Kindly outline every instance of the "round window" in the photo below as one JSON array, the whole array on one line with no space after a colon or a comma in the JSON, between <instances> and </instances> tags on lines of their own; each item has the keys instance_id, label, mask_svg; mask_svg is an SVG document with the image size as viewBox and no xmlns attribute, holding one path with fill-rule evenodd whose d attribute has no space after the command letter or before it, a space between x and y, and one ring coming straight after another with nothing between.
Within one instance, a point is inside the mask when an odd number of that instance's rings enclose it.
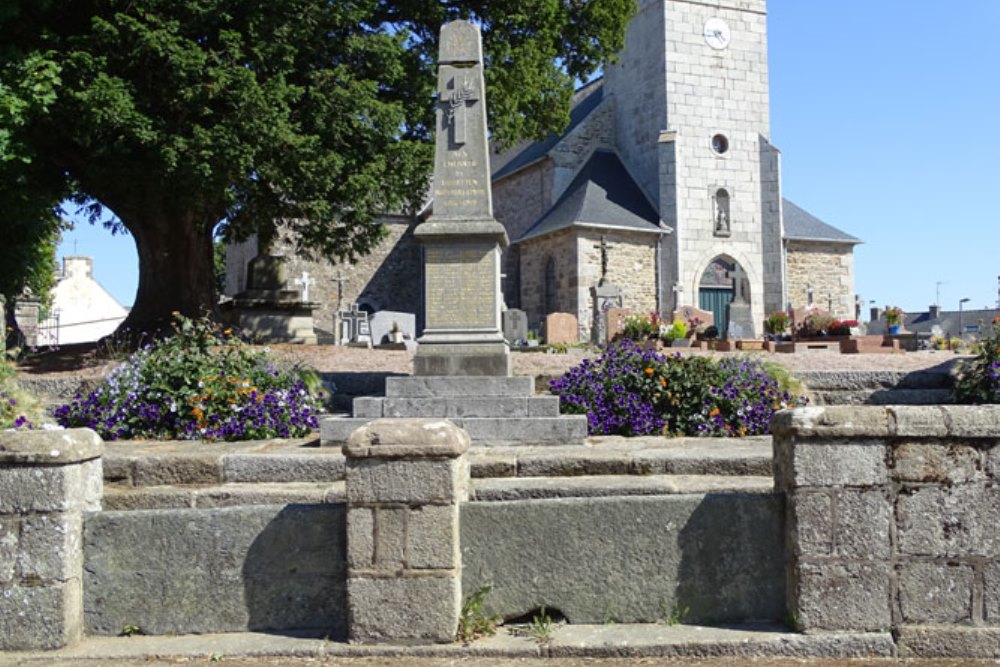
<instances>
[{"instance_id":1,"label":"round window","mask_svg":"<svg viewBox=\"0 0 1000 667\"><path fill-rule=\"evenodd\" d=\"M717 134L712 137L711 142L712 150L716 153L721 155L726 153L729 148L729 142L725 135Z\"/></svg>"}]
</instances>

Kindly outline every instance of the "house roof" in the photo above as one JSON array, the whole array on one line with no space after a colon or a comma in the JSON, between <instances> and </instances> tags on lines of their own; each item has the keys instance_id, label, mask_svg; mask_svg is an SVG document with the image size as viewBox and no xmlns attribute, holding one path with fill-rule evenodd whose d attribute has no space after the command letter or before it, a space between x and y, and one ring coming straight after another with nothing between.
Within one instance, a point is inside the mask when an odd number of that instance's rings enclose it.
<instances>
[{"instance_id":1,"label":"house roof","mask_svg":"<svg viewBox=\"0 0 1000 667\"><path fill-rule=\"evenodd\" d=\"M666 232L666 228L662 227L657 212L628 173L616 154L608 150L599 149L595 151L576 175L561 197L544 215L515 242L520 242L568 228L593 226L659 234Z\"/></svg>"},{"instance_id":2,"label":"house roof","mask_svg":"<svg viewBox=\"0 0 1000 667\"><path fill-rule=\"evenodd\" d=\"M961 311L940 311L938 318L931 318L930 312L913 313L904 315L904 325L906 330L914 332L929 332L936 326L949 335L957 335L959 331L959 321L961 320L963 328L973 325L979 325L981 334L987 332L994 319L1000 317L1000 309L974 309Z\"/></svg>"},{"instance_id":3,"label":"house roof","mask_svg":"<svg viewBox=\"0 0 1000 667\"><path fill-rule=\"evenodd\" d=\"M493 173L491 178L495 180L511 174L546 156L559 142L582 122L603 100L603 79L596 79L578 90L570 114L570 122L562 134L550 134L545 140L521 144L492 158Z\"/></svg>"},{"instance_id":4,"label":"house roof","mask_svg":"<svg viewBox=\"0 0 1000 667\"><path fill-rule=\"evenodd\" d=\"M784 238L788 240L835 242L854 245L863 242L822 221L784 197L783 199Z\"/></svg>"}]
</instances>

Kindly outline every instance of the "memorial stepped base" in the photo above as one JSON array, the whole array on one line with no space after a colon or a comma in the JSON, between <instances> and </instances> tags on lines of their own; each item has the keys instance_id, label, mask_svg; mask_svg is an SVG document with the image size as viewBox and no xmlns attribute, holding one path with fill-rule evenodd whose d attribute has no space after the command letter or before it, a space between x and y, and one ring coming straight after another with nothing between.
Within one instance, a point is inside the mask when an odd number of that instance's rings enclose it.
<instances>
[{"instance_id":1,"label":"memorial stepped base","mask_svg":"<svg viewBox=\"0 0 1000 667\"><path fill-rule=\"evenodd\" d=\"M338 446L343 444L354 430L372 420L382 418L447 418L469 433L474 445L496 446L509 445L583 445L587 436L587 421L584 415L560 415L558 397L534 394L534 380L529 377L451 377L386 377L385 397L361 397L354 399L352 415L348 416L332 416L322 419L320 426L322 446Z\"/></svg>"}]
</instances>

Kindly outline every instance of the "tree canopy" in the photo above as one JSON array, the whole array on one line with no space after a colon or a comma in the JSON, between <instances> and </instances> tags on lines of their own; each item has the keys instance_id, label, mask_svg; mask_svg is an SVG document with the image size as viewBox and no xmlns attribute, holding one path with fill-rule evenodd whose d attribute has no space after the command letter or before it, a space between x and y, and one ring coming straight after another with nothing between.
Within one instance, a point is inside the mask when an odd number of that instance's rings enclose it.
<instances>
[{"instance_id":1,"label":"tree canopy","mask_svg":"<svg viewBox=\"0 0 1000 667\"><path fill-rule=\"evenodd\" d=\"M165 322L173 310L192 316L215 303L211 234L221 223L227 236L239 239L255 232L268 239L278 223L289 226L303 250L333 258L350 258L369 251L382 235L374 220L382 212L414 209L425 191L432 161L434 71L439 28L445 21L465 17L482 25L492 140L504 146L522 138L539 138L566 125L574 81L587 78L622 47L625 27L634 11L635 0L479 0L464 3L433 0L281 0L7 0L0 9L0 157L6 177L0 183L0 202L23 199L16 224L51 225L61 201L73 201L111 229L127 229L136 240L140 273L135 305L123 326L146 329Z\"/></svg>"}]
</instances>

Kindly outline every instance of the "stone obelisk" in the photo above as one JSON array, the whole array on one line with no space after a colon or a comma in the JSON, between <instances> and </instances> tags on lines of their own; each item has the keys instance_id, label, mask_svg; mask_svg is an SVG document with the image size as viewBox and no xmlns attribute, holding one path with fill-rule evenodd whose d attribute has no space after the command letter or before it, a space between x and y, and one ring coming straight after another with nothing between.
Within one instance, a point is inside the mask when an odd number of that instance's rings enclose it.
<instances>
[{"instance_id":1,"label":"stone obelisk","mask_svg":"<svg viewBox=\"0 0 1000 667\"><path fill-rule=\"evenodd\" d=\"M422 242L424 251L424 284L425 328L413 363L416 376L510 376L510 349L503 336L501 322L500 255L508 240L504 227L493 218L481 38L478 27L460 19L442 26L440 40L432 215L415 230L415 236Z\"/></svg>"}]
</instances>

